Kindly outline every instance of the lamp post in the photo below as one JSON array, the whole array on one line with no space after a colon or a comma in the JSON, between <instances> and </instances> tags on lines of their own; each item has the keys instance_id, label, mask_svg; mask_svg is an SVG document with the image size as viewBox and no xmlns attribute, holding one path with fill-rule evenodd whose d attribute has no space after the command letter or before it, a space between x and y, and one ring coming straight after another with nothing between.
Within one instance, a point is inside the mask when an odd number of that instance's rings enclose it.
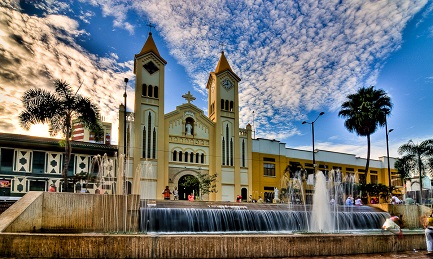
<instances>
[{"instance_id":1,"label":"lamp post","mask_svg":"<svg viewBox=\"0 0 433 259\"><path fill-rule=\"evenodd\" d=\"M316 166L315 159L315 147L314 130L314 124L318 119L320 116L324 115L324 112L320 112L320 113L315 120L311 122L303 121L302 124L311 124L312 132L312 139L313 155L313 164L314 170Z\"/></svg>"},{"instance_id":2,"label":"lamp post","mask_svg":"<svg viewBox=\"0 0 433 259\"><path fill-rule=\"evenodd\" d=\"M126 110L127 98L127 91L126 93L127 88L128 78L124 78L125 86L125 91L123 96L124 98L124 134L123 138L124 142L124 165L123 184L124 186L123 191L125 195L127 194L126 181L126 167L127 149L127 136L126 132L127 126L126 127L127 121L127 114Z\"/></svg>"},{"instance_id":3,"label":"lamp post","mask_svg":"<svg viewBox=\"0 0 433 259\"><path fill-rule=\"evenodd\" d=\"M391 187L391 172L390 168L389 153L389 133L393 131L393 129L389 129L388 131L387 123L385 123L386 129L386 140L387 156L387 161L388 173L389 183L389 187Z\"/></svg>"}]
</instances>

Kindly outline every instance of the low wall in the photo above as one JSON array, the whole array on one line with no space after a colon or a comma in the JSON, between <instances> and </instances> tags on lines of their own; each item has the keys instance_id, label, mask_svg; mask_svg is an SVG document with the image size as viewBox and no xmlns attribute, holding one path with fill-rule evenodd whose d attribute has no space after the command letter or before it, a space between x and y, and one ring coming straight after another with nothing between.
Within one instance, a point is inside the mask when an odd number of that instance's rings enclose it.
<instances>
[{"instance_id":1,"label":"low wall","mask_svg":"<svg viewBox=\"0 0 433 259\"><path fill-rule=\"evenodd\" d=\"M138 223L139 211L139 196L135 195L124 196L118 195L86 194L60 193L38 192L30 192L0 215L0 232L56 232L71 233L94 232L137 232L139 229Z\"/></svg>"},{"instance_id":2,"label":"low wall","mask_svg":"<svg viewBox=\"0 0 433 259\"><path fill-rule=\"evenodd\" d=\"M331 256L406 251L414 249L425 250L425 241L423 232L416 234L412 233L406 234L402 237L390 234L382 234L370 235L362 234L306 235L123 235L85 234L39 234L17 233L0 233L0 257L27 258L277 258L319 256Z\"/></svg>"},{"instance_id":3,"label":"low wall","mask_svg":"<svg viewBox=\"0 0 433 259\"><path fill-rule=\"evenodd\" d=\"M405 205L401 204L397 205L389 204L373 204L369 206L380 208L379 209L386 211L392 215L400 216L403 223L403 228L412 229L422 228L423 227L420 221L422 216L430 215L432 213L432 209L426 206L422 205L412 204L414 205Z\"/></svg>"}]
</instances>

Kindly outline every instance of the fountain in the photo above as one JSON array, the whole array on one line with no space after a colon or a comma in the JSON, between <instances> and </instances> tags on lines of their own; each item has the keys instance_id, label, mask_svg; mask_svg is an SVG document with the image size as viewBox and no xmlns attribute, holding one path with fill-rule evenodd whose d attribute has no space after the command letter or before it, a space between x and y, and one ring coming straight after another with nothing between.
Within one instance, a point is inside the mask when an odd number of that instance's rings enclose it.
<instances>
[{"instance_id":1,"label":"fountain","mask_svg":"<svg viewBox=\"0 0 433 259\"><path fill-rule=\"evenodd\" d=\"M390 215L386 212L366 206L344 206L338 202L330 203L330 192L334 200L342 201L341 173L330 171L327 182L323 172L317 172L312 205L306 204L299 174L292 182L292 186L298 188L299 192L291 190L287 193L296 199L297 205L292 202L285 204L261 204L245 203L241 206L212 202L182 202L182 201L158 203L151 206L141 208L140 232L149 233L189 233L193 234L226 233L328 233L367 231L380 229L383 223Z\"/></svg>"},{"instance_id":2,"label":"fountain","mask_svg":"<svg viewBox=\"0 0 433 259\"><path fill-rule=\"evenodd\" d=\"M0 216L0 256L6 257L93 258L272 258L281 258L305 256L342 255L361 253L378 253L426 248L423 233L407 233L403 243L394 235L369 232L373 229L379 230L388 213L372 209L367 206L353 206L349 208L341 204L345 189L338 172L327 173L328 182L323 172L318 172L315 178L316 191L313 198L313 204L307 204L303 187L304 183L300 177L292 181L297 189L287 191L294 199L284 203L272 204L215 202L204 202L139 200L137 195L86 194L30 192ZM150 181L153 176L150 163L144 163L141 169L142 176ZM104 178L99 186L109 185L110 179ZM100 165L108 165L101 157ZM354 247L355 243L364 245ZM109 171L106 166L99 166ZM103 177L107 172L100 172ZM330 196L335 201L332 205Z\"/></svg>"}]
</instances>

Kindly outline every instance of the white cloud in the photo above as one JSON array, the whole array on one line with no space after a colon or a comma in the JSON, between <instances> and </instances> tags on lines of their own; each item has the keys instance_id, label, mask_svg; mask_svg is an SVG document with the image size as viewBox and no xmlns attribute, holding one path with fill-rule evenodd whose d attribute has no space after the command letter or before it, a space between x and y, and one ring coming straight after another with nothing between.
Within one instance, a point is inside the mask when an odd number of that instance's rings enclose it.
<instances>
[{"instance_id":1,"label":"white cloud","mask_svg":"<svg viewBox=\"0 0 433 259\"><path fill-rule=\"evenodd\" d=\"M331 111L337 109L347 95L361 86L374 84L382 63L375 65L377 61L384 61L389 54L400 47L402 31L409 19L425 5L428 1L352 1L340 3L336 1L322 1L313 3L301 1L246 2L242 1L228 2L223 5L217 1L196 1L192 6L181 2L159 1L155 0L144 3L135 2L133 7L146 13L152 23L156 23L169 46L172 55L186 68L196 87L206 94L205 85L209 71L212 71L219 57L220 42L226 43L226 54L233 69L243 80L240 86L241 126L251 122L251 110L255 110L257 133L261 137L276 136L286 131L285 137L298 133L291 121L303 118L303 114L326 107Z\"/></svg>"},{"instance_id":2,"label":"white cloud","mask_svg":"<svg viewBox=\"0 0 433 259\"><path fill-rule=\"evenodd\" d=\"M75 43L73 37L69 37L65 34L59 35L59 28L72 34L81 33L76 22L69 18L58 15L49 15L45 18L30 16L0 6L0 64L0 88L2 92L0 106L0 129L3 131L26 134L19 126L17 114L22 110L21 97L28 88L43 88L54 91L53 80L58 79L65 80L75 88L82 84L79 93L92 99L100 107L102 115L109 121L113 123L113 128L117 129L117 111L119 106L123 101L124 77L132 78L132 62L117 64L117 54L112 54L107 57L101 58L87 52ZM133 95L128 89L128 103L133 105ZM112 136L117 141L117 133Z\"/></svg>"}]
</instances>

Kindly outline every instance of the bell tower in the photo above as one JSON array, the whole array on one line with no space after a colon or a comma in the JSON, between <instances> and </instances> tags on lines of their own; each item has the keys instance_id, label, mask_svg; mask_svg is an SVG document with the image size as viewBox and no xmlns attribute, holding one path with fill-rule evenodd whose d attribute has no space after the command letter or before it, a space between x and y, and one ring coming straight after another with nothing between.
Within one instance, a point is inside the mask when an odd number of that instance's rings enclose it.
<instances>
[{"instance_id":1,"label":"bell tower","mask_svg":"<svg viewBox=\"0 0 433 259\"><path fill-rule=\"evenodd\" d=\"M216 200L234 200L236 195L240 193L240 158L239 121L239 109L238 84L241 80L232 70L223 51L221 55L215 71L210 73L207 85L208 93L208 116L215 124L215 134L214 138L215 142L215 161L211 166L211 171L217 172L220 178L217 182L221 184L221 192L217 193Z\"/></svg>"},{"instance_id":2,"label":"bell tower","mask_svg":"<svg viewBox=\"0 0 433 259\"><path fill-rule=\"evenodd\" d=\"M132 188L132 194L141 194L141 197L150 198L156 198L157 192L155 191L164 189L164 184L169 180L165 178L164 171L165 157L163 152L164 148L164 77L166 61L161 57L150 32L146 41L141 51L135 55L134 62L134 72L136 76L135 93L135 99L133 131L133 148L131 151L133 155L132 172L133 179ZM146 168L152 173L143 174L138 168ZM153 169L149 170L149 166Z\"/></svg>"}]
</instances>

